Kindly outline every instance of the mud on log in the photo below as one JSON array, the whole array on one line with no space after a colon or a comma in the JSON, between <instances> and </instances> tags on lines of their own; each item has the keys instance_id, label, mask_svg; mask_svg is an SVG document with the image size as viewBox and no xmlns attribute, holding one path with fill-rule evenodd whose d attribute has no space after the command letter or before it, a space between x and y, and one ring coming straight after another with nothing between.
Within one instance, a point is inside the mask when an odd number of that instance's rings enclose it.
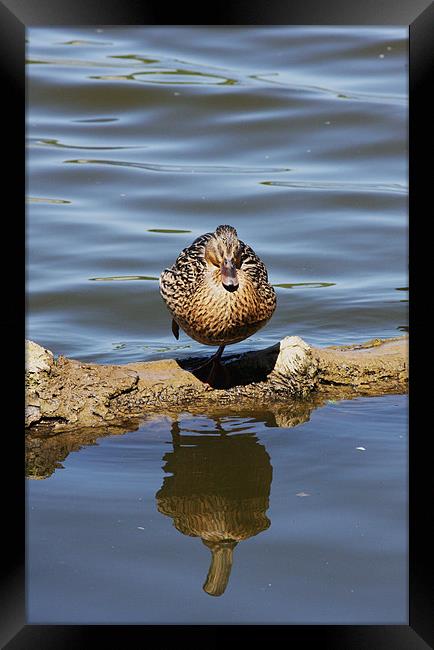
<instances>
[{"instance_id":1,"label":"mud on log","mask_svg":"<svg viewBox=\"0 0 434 650\"><path fill-rule=\"evenodd\" d=\"M102 365L78 361L59 356L56 360L52 353L31 341L26 341L26 428L41 428L59 432L85 427L121 426L148 413L175 414L182 411L211 413L221 411L230 412L274 405L306 402L317 405L328 399L352 398L356 396L406 392L408 379L407 336L384 340L376 339L358 345L321 348L311 347L298 336L291 336L268 348L239 355L225 355L224 361L227 371L222 378L217 377L214 389L208 390L200 370L194 371L199 359L178 360L174 359L116 365ZM223 385L229 376L230 385Z\"/></svg>"}]
</instances>

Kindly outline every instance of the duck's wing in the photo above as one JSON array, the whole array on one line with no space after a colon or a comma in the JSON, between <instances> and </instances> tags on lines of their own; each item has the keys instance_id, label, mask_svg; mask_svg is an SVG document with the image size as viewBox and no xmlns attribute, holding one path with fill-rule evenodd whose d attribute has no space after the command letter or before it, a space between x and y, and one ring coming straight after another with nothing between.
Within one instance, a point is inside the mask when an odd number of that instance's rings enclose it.
<instances>
[{"instance_id":1,"label":"duck's wing","mask_svg":"<svg viewBox=\"0 0 434 650\"><path fill-rule=\"evenodd\" d=\"M198 282L202 277L206 269L206 264L204 256L205 246L208 241L212 237L212 233L207 233L197 238L190 246L183 249L172 266L173 267L163 270L160 276L160 292L170 311L175 315L178 311L182 313L184 304L194 290Z\"/></svg>"},{"instance_id":2,"label":"duck's wing","mask_svg":"<svg viewBox=\"0 0 434 650\"><path fill-rule=\"evenodd\" d=\"M256 286L268 284L268 273L264 263L250 246L241 241L240 242L240 268L249 275Z\"/></svg>"},{"instance_id":3,"label":"duck's wing","mask_svg":"<svg viewBox=\"0 0 434 650\"><path fill-rule=\"evenodd\" d=\"M197 280L201 277L206 269L205 255L205 247L207 243L212 236L212 233L207 233L195 239L191 245L183 249L177 258L172 268L177 274L181 276L184 282L189 285L194 285Z\"/></svg>"},{"instance_id":4,"label":"duck's wing","mask_svg":"<svg viewBox=\"0 0 434 650\"><path fill-rule=\"evenodd\" d=\"M260 299L261 306L263 317L268 320L273 313L276 307L276 294L273 287L268 281L268 273L265 264L253 250L254 249L240 241L241 251L241 270L249 276L256 291Z\"/></svg>"}]
</instances>

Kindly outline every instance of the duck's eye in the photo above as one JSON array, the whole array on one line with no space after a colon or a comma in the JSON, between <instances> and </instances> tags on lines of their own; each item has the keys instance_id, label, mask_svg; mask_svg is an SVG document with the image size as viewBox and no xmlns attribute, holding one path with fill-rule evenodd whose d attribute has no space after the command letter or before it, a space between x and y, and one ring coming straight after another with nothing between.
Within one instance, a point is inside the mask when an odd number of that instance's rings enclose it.
<instances>
[{"instance_id":1,"label":"duck's eye","mask_svg":"<svg viewBox=\"0 0 434 650\"><path fill-rule=\"evenodd\" d=\"M211 247L207 247L205 250L205 258L208 262L217 267L221 267L220 266L218 255L218 252Z\"/></svg>"},{"instance_id":2,"label":"duck's eye","mask_svg":"<svg viewBox=\"0 0 434 650\"><path fill-rule=\"evenodd\" d=\"M234 257L234 261L237 269L239 269L241 266L241 251L238 250L235 254Z\"/></svg>"}]
</instances>

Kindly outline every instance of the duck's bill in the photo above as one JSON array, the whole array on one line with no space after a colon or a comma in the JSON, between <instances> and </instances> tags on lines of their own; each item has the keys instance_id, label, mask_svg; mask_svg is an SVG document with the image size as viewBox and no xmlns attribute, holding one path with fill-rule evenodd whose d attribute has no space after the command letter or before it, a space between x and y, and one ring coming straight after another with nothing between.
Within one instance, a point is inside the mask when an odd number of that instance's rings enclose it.
<instances>
[{"instance_id":1,"label":"duck's bill","mask_svg":"<svg viewBox=\"0 0 434 650\"><path fill-rule=\"evenodd\" d=\"M229 291L235 291L238 287L239 283L237 275L237 271L236 267L234 263L230 261L226 261L221 267L221 273L222 283L225 289Z\"/></svg>"}]
</instances>

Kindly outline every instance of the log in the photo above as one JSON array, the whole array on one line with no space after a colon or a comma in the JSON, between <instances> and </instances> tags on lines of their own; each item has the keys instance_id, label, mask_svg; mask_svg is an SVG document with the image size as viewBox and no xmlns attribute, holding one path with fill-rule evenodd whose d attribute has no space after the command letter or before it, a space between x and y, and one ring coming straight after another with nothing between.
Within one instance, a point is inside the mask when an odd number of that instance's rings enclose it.
<instances>
[{"instance_id":1,"label":"log","mask_svg":"<svg viewBox=\"0 0 434 650\"><path fill-rule=\"evenodd\" d=\"M358 396L408 392L408 336L388 339L375 339L362 344L321 348L310 346L298 336L287 336L280 342L264 349L240 354L224 355L225 371L218 376L212 390L204 381L204 371L194 369L200 359L168 360L129 363L122 365L104 365L73 360L60 355L55 359L53 353L32 341L26 341L26 430L53 433L95 430L130 430L148 413L172 415L182 412L216 414L271 410L274 416L288 421L287 427L306 420L312 410L329 399L350 399Z\"/></svg>"}]
</instances>

